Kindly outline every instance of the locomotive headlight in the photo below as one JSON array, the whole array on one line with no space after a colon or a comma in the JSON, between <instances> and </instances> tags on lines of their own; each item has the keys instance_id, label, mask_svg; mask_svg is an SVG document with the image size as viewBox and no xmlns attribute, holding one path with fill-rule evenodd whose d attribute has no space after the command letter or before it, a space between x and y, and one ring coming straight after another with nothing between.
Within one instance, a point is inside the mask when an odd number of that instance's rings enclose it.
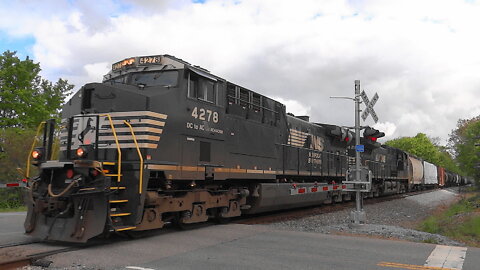
<instances>
[{"instance_id":1,"label":"locomotive headlight","mask_svg":"<svg viewBox=\"0 0 480 270\"><path fill-rule=\"evenodd\" d=\"M43 155L43 149L39 148L37 148L32 151L31 155L34 160L39 160Z\"/></svg>"},{"instance_id":2,"label":"locomotive headlight","mask_svg":"<svg viewBox=\"0 0 480 270\"><path fill-rule=\"evenodd\" d=\"M87 152L85 148L84 147L81 147L77 148L76 153L76 155L78 158L82 158L86 156Z\"/></svg>"}]
</instances>

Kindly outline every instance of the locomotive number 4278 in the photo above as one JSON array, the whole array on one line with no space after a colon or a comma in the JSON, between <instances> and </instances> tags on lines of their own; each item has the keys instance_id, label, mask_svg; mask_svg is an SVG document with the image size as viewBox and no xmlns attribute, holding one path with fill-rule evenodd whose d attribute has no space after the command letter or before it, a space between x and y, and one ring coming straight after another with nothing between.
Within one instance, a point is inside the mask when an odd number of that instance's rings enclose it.
<instances>
[{"instance_id":1,"label":"locomotive number 4278","mask_svg":"<svg viewBox=\"0 0 480 270\"><path fill-rule=\"evenodd\" d=\"M218 112L202 108L200 108L194 107L194 108L191 115L193 118L205 121L213 122L214 123L218 123L219 119L219 117Z\"/></svg>"}]
</instances>

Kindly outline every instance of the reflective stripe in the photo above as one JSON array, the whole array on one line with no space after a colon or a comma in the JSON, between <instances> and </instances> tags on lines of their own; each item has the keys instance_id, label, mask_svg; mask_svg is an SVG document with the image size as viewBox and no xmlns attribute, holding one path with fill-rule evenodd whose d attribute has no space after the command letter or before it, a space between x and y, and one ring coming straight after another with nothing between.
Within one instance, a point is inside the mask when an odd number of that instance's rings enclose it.
<instances>
[{"instance_id":1,"label":"reflective stripe","mask_svg":"<svg viewBox=\"0 0 480 270\"><path fill-rule=\"evenodd\" d=\"M156 149L158 145L157 144L145 143L140 143L137 145L141 148L151 148ZM120 148L136 148L135 144L133 143L119 143ZM104 146L100 146L99 148L101 149L106 148L116 148L116 146L113 142L113 144Z\"/></svg>"},{"instance_id":2,"label":"reflective stripe","mask_svg":"<svg viewBox=\"0 0 480 270\"><path fill-rule=\"evenodd\" d=\"M132 126L140 124L149 124L159 126L164 126L166 122L162 122L150 119L132 119L129 121ZM119 120L112 120L113 124L116 125L123 125L123 119Z\"/></svg>"},{"instance_id":3,"label":"reflective stripe","mask_svg":"<svg viewBox=\"0 0 480 270\"><path fill-rule=\"evenodd\" d=\"M297 187L295 183L292 188L290 190L290 195L295 195L313 193L323 192L336 191L342 191L342 189L345 185L340 186L338 185L331 185L321 186L321 192L319 186L314 186L309 188L305 187Z\"/></svg>"},{"instance_id":4,"label":"reflective stripe","mask_svg":"<svg viewBox=\"0 0 480 270\"><path fill-rule=\"evenodd\" d=\"M110 113L111 117L131 116L145 116L145 115L159 118L163 119L167 119L167 115L150 111L130 111L126 112L112 112Z\"/></svg>"},{"instance_id":5,"label":"reflective stripe","mask_svg":"<svg viewBox=\"0 0 480 270\"><path fill-rule=\"evenodd\" d=\"M23 183L4 183L0 184L0 188L16 187L26 187L26 183L22 182Z\"/></svg>"},{"instance_id":6,"label":"reflective stripe","mask_svg":"<svg viewBox=\"0 0 480 270\"><path fill-rule=\"evenodd\" d=\"M160 139L160 137L158 136L144 135L136 135L137 140L146 140L159 141ZM99 138L100 141L104 141L113 140L115 139L114 136L104 136L100 135ZM130 135L126 135L122 136L117 136L118 140L133 140L133 137ZM122 144L121 142L120 145Z\"/></svg>"}]
</instances>

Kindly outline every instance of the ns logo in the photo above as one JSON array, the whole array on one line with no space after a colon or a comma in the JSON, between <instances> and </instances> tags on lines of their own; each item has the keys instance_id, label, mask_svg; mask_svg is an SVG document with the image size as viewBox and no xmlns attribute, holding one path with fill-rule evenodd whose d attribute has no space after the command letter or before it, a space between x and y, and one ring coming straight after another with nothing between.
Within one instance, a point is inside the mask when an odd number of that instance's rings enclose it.
<instances>
[{"instance_id":1,"label":"ns logo","mask_svg":"<svg viewBox=\"0 0 480 270\"><path fill-rule=\"evenodd\" d=\"M324 138L314 135L309 134L306 138L305 141L304 148L308 148L319 151L323 151L324 149Z\"/></svg>"}]
</instances>

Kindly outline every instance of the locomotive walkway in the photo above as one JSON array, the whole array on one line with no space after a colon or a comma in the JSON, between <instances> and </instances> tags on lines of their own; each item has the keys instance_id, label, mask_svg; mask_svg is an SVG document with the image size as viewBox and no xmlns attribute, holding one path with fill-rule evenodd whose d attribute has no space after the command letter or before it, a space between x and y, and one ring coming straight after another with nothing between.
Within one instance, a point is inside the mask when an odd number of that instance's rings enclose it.
<instances>
[{"instance_id":1,"label":"locomotive walkway","mask_svg":"<svg viewBox=\"0 0 480 270\"><path fill-rule=\"evenodd\" d=\"M97 246L52 256L46 259L53 261L49 269L181 269L443 269L477 269L480 264L480 249L471 247L465 248L367 238L330 235L325 234L276 230L268 226L258 225L228 224L230 225L207 226L187 231L178 231L168 230L149 237L128 241L118 241L108 245ZM5 244L16 235L20 241L25 239L18 231L22 221L22 214L0 214L0 243ZM16 222L20 222L18 226L10 226Z\"/></svg>"}]
</instances>

